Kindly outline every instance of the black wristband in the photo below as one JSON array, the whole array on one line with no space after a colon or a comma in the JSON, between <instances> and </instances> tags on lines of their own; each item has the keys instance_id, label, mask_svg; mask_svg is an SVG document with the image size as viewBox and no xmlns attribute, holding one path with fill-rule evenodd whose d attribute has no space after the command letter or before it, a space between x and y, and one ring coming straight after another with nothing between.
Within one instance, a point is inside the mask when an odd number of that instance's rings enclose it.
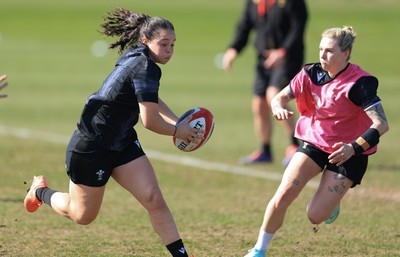
<instances>
[{"instance_id":1,"label":"black wristband","mask_svg":"<svg viewBox=\"0 0 400 257\"><path fill-rule=\"evenodd\" d=\"M366 132L353 142L350 144L354 147L355 154L359 154L363 152L368 150L370 148L375 146L379 143L380 135L379 131L377 129L373 128L369 128Z\"/></svg>"},{"instance_id":2,"label":"black wristband","mask_svg":"<svg viewBox=\"0 0 400 257\"><path fill-rule=\"evenodd\" d=\"M352 145L355 152L355 155L358 155L364 152L364 150L359 144L358 145L355 141L350 144Z\"/></svg>"}]
</instances>

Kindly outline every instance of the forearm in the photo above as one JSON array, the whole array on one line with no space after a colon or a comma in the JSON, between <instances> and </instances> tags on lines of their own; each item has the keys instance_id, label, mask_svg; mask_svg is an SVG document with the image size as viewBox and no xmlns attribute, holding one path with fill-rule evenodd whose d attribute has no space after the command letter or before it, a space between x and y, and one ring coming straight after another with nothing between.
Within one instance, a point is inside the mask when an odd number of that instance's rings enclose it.
<instances>
[{"instance_id":1,"label":"forearm","mask_svg":"<svg viewBox=\"0 0 400 257\"><path fill-rule=\"evenodd\" d=\"M354 141L351 144L353 147L355 154L360 154L364 152L378 144L381 136L389 130L388 123L382 106L380 103L372 107L367 110L366 113L371 119L373 123L370 128Z\"/></svg>"},{"instance_id":2,"label":"forearm","mask_svg":"<svg viewBox=\"0 0 400 257\"><path fill-rule=\"evenodd\" d=\"M294 97L291 91L290 86L291 85L288 85L275 96L271 101L271 109L274 110L274 108L284 108L290 101L294 99Z\"/></svg>"},{"instance_id":3,"label":"forearm","mask_svg":"<svg viewBox=\"0 0 400 257\"><path fill-rule=\"evenodd\" d=\"M293 99L293 96L290 89L290 86L287 86L280 92L271 100L271 107L272 113L275 119L280 120L284 120L289 119L292 115L293 117L294 113L286 108L285 109L286 104L290 102L291 99Z\"/></svg>"},{"instance_id":4,"label":"forearm","mask_svg":"<svg viewBox=\"0 0 400 257\"><path fill-rule=\"evenodd\" d=\"M143 121L144 127L154 132L159 134L164 135L174 136L176 134L177 126L172 123L170 123L164 120L164 118L160 115L157 116L159 117L154 117L149 121L145 123Z\"/></svg>"},{"instance_id":5,"label":"forearm","mask_svg":"<svg viewBox=\"0 0 400 257\"><path fill-rule=\"evenodd\" d=\"M159 112L161 116L162 116L164 120L170 123L171 123L175 124L179 118L175 115L175 114L164 101L160 98L159 99Z\"/></svg>"},{"instance_id":6,"label":"forearm","mask_svg":"<svg viewBox=\"0 0 400 257\"><path fill-rule=\"evenodd\" d=\"M159 108L160 108L159 103L142 102L139 103L140 111L140 115L142 123L145 128L162 135L176 135L176 130L175 121L170 121L164 118L160 113Z\"/></svg>"}]
</instances>

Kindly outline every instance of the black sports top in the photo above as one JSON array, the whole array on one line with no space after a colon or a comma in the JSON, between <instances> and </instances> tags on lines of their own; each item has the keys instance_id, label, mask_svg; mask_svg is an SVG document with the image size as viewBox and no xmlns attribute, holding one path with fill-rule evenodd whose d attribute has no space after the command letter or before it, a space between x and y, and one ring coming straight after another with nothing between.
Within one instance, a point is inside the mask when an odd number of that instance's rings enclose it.
<instances>
[{"instance_id":1,"label":"black sports top","mask_svg":"<svg viewBox=\"0 0 400 257\"><path fill-rule=\"evenodd\" d=\"M263 17L259 17L257 9L258 3L253 0L246 0L244 9L236 27L235 34L230 46L240 53L247 44L251 31L255 31L254 45L259 55L263 55L264 50L274 48L285 48L287 52L287 58L290 60L300 61L302 64L304 57L304 43L303 36L308 16L306 5L304 0L296 0L276 1L269 11Z\"/></svg>"},{"instance_id":2,"label":"black sports top","mask_svg":"<svg viewBox=\"0 0 400 257\"><path fill-rule=\"evenodd\" d=\"M158 103L159 82L161 77L161 70L153 60L149 57L149 49L145 46L140 44L124 52L117 61L113 70L104 81L100 89L89 97L82 112L81 117L77 125L80 132L90 141L94 141L105 148L113 150L121 150L128 144L137 138L136 132L133 128L139 120L139 107L138 103L144 101Z\"/></svg>"}]
</instances>

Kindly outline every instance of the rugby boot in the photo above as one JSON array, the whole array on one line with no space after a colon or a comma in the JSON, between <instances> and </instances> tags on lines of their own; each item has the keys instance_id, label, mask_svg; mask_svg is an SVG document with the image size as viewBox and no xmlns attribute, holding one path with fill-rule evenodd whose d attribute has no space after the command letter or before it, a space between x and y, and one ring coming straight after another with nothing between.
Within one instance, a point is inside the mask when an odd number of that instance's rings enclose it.
<instances>
[{"instance_id":1,"label":"rugby boot","mask_svg":"<svg viewBox=\"0 0 400 257\"><path fill-rule=\"evenodd\" d=\"M24 206L27 211L31 213L35 212L43 203L36 196L36 189L44 187L48 187L48 184L45 177L43 176L34 176L30 189L28 191L24 200Z\"/></svg>"}]
</instances>

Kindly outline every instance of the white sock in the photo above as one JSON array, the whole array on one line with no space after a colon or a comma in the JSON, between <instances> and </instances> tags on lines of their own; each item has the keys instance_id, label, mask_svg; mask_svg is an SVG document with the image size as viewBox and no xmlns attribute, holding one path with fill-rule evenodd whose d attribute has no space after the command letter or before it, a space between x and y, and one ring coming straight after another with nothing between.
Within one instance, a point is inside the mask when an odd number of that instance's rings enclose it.
<instances>
[{"instance_id":1,"label":"white sock","mask_svg":"<svg viewBox=\"0 0 400 257\"><path fill-rule=\"evenodd\" d=\"M266 232L262 229L261 228L259 234L258 239L254 247L255 249L260 250L267 250L268 246L274 235L275 234L268 233Z\"/></svg>"}]
</instances>

